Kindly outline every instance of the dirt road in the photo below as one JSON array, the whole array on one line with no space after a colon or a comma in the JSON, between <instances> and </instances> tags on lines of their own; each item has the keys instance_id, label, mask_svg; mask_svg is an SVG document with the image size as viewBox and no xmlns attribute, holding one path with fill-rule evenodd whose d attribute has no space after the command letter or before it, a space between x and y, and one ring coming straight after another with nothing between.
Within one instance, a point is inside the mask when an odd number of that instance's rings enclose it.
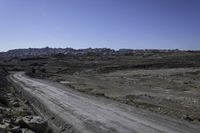
<instances>
[{"instance_id":1,"label":"dirt road","mask_svg":"<svg viewBox=\"0 0 200 133\"><path fill-rule=\"evenodd\" d=\"M74 132L89 133L200 133L200 125L189 123L185 121L181 121L168 118L146 111L135 108L134 107L118 103L108 99L97 97L91 96L78 92L66 87L59 84L48 81L43 80L35 79L25 76L25 74L21 72L10 75L10 79L16 83L20 86L26 91L30 92L32 96L36 98L43 104L48 106L48 110L54 113L57 117L61 118L64 123L70 123L76 131Z\"/></svg>"}]
</instances>

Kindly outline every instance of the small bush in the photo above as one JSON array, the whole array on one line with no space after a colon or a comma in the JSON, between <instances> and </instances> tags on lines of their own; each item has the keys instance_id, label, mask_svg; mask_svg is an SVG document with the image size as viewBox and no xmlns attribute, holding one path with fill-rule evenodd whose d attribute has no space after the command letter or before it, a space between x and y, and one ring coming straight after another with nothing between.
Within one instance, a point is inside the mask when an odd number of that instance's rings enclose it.
<instances>
[{"instance_id":1,"label":"small bush","mask_svg":"<svg viewBox=\"0 0 200 133\"><path fill-rule=\"evenodd\" d=\"M46 69L44 67L43 69L42 67L41 72L46 73Z\"/></svg>"},{"instance_id":2,"label":"small bush","mask_svg":"<svg viewBox=\"0 0 200 133\"><path fill-rule=\"evenodd\" d=\"M32 68L32 72L31 70L32 74L34 74L36 73L36 69Z\"/></svg>"},{"instance_id":3,"label":"small bush","mask_svg":"<svg viewBox=\"0 0 200 133\"><path fill-rule=\"evenodd\" d=\"M7 107L9 106L9 103L6 97L0 97L0 104Z\"/></svg>"}]
</instances>

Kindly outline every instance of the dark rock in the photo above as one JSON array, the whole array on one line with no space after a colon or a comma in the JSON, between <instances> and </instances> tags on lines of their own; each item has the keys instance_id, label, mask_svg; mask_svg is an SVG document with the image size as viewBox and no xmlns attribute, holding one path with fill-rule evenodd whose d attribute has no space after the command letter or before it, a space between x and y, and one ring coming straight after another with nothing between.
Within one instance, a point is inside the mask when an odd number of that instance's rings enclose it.
<instances>
[{"instance_id":1,"label":"dark rock","mask_svg":"<svg viewBox=\"0 0 200 133\"><path fill-rule=\"evenodd\" d=\"M23 112L23 113L25 116L30 115L32 115L32 112L28 110L24 109Z\"/></svg>"},{"instance_id":2,"label":"dark rock","mask_svg":"<svg viewBox=\"0 0 200 133\"><path fill-rule=\"evenodd\" d=\"M0 113L0 123L2 121L4 117L3 116L1 113L1 110Z\"/></svg>"},{"instance_id":3,"label":"dark rock","mask_svg":"<svg viewBox=\"0 0 200 133\"><path fill-rule=\"evenodd\" d=\"M183 116L184 120L190 121L194 121L194 119L188 115L184 115L186 116Z\"/></svg>"},{"instance_id":4,"label":"dark rock","mask_svg":"<svg viewBox=\"0 0 200 133\"><path fill-rule=\"evenodd\" d=\"M53 120L56 118L54 117L49 118L52 120Z\"/></svg>"},{"instance_id":5,"label":"dark rock","mask_svg":"<svg viewBox=\"0 0 200 133\"><path fill-rule=\"evenodd\" d=\"M29 128L30 129L38 133L44 133L47 129L48 125L47 121L42 118L43 117L37 116L27 116L22 118L25 123Z\"/></svg>"},{"instance_id":6,"label":"dark rock","mask_svg":"<svg viewBox=\"0 0 200 133\"><path fill-rule=\"evenodd\" d=\"M30 101L26 100L22 103L27 104L29 104L29 102Z\"/></svg>"},{"instance_id":7,"label":"dark rock","mask_svg":"<svg viewBox=\"0 0 200 133\"><path fill-rule=\"evenodd\" d=\"M66 130L63 126L59 131L59 133L66 131Z\"/></svg>"},{"instance_id":8,"label":"dark rock","mask_svg":"<svg viewBox=\"0 0 200 133\"><path fill-rule=\"evenodd\" d=\"M14 124L23 128L27 128L27 127L26 123L22 120L23 119L19 117L15 120Z\"/></svg>"}]
</instances>

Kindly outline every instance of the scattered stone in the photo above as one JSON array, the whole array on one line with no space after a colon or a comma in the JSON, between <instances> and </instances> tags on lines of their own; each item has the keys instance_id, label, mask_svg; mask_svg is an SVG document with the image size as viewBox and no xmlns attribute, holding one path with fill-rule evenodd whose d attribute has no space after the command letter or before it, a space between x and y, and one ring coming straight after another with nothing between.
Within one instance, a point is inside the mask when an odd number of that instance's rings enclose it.
<instances>
[{"instance_id":1,"label":"scattered stone","mask_svg":"<svg viewBox=\"0 0 200 133\"><path fill-rule=\"evenodd\" d=\"M22 133L22 131L19 126L17 126L11 129L9 130L13 133Z\"/></svg>"},{"instance_id":2,"label":"scattered stone","mask_svg":"<svg viewBox=\"0 0 200 133\"><path fill-rule=\"evenodd\" d=\"M44 133L46 130L48 126L48 125L47 121L42 118L43 117L37 116L27 116L22 118L26 125L32 130L38 133Z\"/></svg>"}]
</instances>

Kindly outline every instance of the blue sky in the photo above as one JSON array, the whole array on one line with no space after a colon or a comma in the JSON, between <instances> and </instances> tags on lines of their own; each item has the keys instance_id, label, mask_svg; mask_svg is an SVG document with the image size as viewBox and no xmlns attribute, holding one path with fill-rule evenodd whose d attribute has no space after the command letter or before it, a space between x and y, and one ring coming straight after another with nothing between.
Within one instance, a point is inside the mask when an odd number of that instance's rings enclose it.
<instances>
[{"instance_id":1,"label":"blue sky","mask_svg":"<svg viewBox=\"0 0 200 133\"><path fill-rule=\"evenodd\" d=\"M145 48L172 49L178 48L179 49L196 49L200 50L200 0L0 0L0 51L5 51L9 49L36 47L43 47L47 46L52 47L70 47L74 48L103 47L118 49L123 48L141 49Z\"/></svg>"}]
</instances>

